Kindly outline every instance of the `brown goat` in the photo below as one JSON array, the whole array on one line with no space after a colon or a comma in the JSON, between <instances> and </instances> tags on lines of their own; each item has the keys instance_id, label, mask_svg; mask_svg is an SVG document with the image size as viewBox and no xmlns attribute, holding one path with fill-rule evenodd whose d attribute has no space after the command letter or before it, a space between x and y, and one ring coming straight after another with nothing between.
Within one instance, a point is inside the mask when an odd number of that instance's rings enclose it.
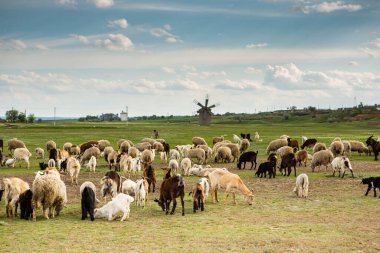
<instances>
[{"instance_id":1,"label":"brown goat","mask_svg":"<svg viewBox=\"0 0 380 253\"><path fill-rule=\"evenodd\" d=\"M192 192L189 193L189 195L192 194L193 200L193 212L196 213L196 210L201 209L201 211L204 211L205 196L203 187L201 185L198 181L193 187Z\"/></svg>"},{"instance_id":2,"label":"brown goat","mask_svg":"<svg viewBox=\"0 0 380 253\"><path fill-rule=\"evenodd\" d=\"M145 177L148 183L148 192L150 192L151 186L152 184L152 192L155 192L156 177L154 168L149 164L150 165L144 165L144 179Z\"/></svg>"},{"instance_id":3,"label":"brown goat","mask_svg":"<svg viewBox=\"0 0 380 253\"><path fill-rule=\"evenodd\" d=\"M89 141L80 145L80 154L83 154L85 151L86 150L89 148L94 147L92 146L96 146L98 145L98 141Z\"/></svg>"},{"instance_id":4,"label":"brown goat","mask_svg":"<svg viewBox=\"0 0 380 253\"><path fill-rule=\"evenodd\" d=\"M297 140L291 140L291 138L287 138L288 143L288 147L289 146L293 148L297 148L298 151L299 149L299 144Z\"/></svg>"},{"instance_id":5,"label":"brown goat","mask_svg":"<svg viewBox=\"0 0 380 253\"><path fill-rule=\"evenodd\" d=\"M171 215L174 214L177 203L176 198L180 197L181 201L182 211L182 216L186 215L185 214L184 201L184 183L182 177L178 175L164 180L161 185L160 192L160 199L155 199L155 200L165 213L167 215L169 212L170 205L171 201L173 201L173 205L172 209L170 213Z\"/></svg>"}]
</instances>

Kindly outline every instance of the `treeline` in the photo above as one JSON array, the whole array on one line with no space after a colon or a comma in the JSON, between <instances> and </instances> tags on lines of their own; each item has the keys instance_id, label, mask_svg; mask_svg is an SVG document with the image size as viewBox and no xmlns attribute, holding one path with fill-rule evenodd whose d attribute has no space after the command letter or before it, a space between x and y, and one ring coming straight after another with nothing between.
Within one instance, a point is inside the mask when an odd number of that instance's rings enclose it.
<instances>
[{"instance_id":1,"label":"treeline","mask_svg":"<svg viewBox=\"0 0 380 253\"><path fill-rule=\"evenodd\" d=\"M27 115L23 112L19 112L18 110L13 109L11 110L6 111L5 120L6 122L15 123L34 123L36 119L34 114L31 113ZM40 122L40 119L39 120Z\"/></svg>"}]
</instances>

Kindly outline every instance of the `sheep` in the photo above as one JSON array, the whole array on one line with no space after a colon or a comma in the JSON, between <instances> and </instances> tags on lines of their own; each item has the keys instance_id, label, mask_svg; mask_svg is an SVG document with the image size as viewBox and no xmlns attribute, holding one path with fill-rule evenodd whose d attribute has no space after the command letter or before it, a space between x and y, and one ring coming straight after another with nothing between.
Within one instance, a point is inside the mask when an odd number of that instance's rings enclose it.
<instances>
[{"instance_id":1,"label":"sheep","mask_svg":"<svg viewBox=\"0 0 380 253\"><path fill-rule=\"evenodd\" d=\"M240 152L239 145L230 143L225 143L224 145L230 148L231 152L231 154L233 158L232 162L235 162L236 159L237 161L240 155Z\"/></svg>"},{"instance_id":2,"label":"sheep","mask_svg":"<svg viewBox=\"0 0 380 253\"><path fill-rule=\"evenodd\" d=\"M160 142L162 144L166 143L165 139L159 138L160 139L156 138L155 141Z\"/></svg>"},{"instance_id":3,"label":"sheep","mask_svg":"<svg viewBox=\"0 0 380 253\"><path fill-rule=\"evenodd\" d=\"M122 184L122 188L121 192L125 194L132 195L130 196L135 196L135 194L136 182L135 182L130 179L126 179Z\"/></svg>"},{"instance_id":4,"label":"sheep","mask_svg":"<svg viewBox=\"0 0 380 253\"><path fill-rule=\"evenodd\" d=\"M343 141L333 141L330 146L331 152L333 153L334 157L339 156L337 155L342 155L344 151L344 146L342 142Z\"/></svg>"},{"instance_id":5,"label":"sheep","mask_svg":"<svg viewBox=\"0 0 380 253\"><path fill-rule=\"evenodd\" d=\"M169 168L174 172L172 173L177 173L178 169L179 169L179 165L177 160L173 159L172 158L169 162Z\"/></svg>"},{"instance_id":6,"label":"sheep","mask_svg":"<svg viewBox=\"0 0 380 253\"><path fill-rule=\"evenodd\" d=\"M178 161L179 162L181 158L180 152L179 151L175 149L171 149L169 152L168 157L170 159L174 159Z\"/></svg>"},{"instance_id":7,"label":"sheep","mask_svg":"<svg viewBox=\"0 0 380 253\"><path fill-rule=\"evenodd\" d=\"M4 165L8 167L14 167L17 160L13 158L6 158L8 159L4 160Z\"/></svg>"},{"instance_id":8,"label":"sheep","mask_svg":"<svg viewBox=\"0 0 380 253\"><path fill-rule=\"evenodd\" d=\"M116 171L118 156L119 154L118 152L114 150L115 151L113 151L107 155L107 160L110 171L113 166L114 166Z\"/></svg>"},{"instance_id":9,"label":"sheep","mask_svg":"<svg viewBox=\"0 0 380 253\"><path fill-rule=\"evenodd\" d=\"M205 162L207 162L207 159L211 157L211 154L209 154L209 147L206 145L197 145L196 148L200 148L204 150L205 152Z\"/></svg>"},{"instance_id":10,"label":"sheep","mask_svg":"<svg viewBox=\"0 0 380 253\"><path fill-rule=\"evenodd\" d=\"M119 139L117 142L117 146L119 149L122 142L126 141L126 139Z\"/></svg>"},{"instance_id":11,"label":"sheep","mask_svg":"<svg viewBox=\"0 0 380 253\"><path fill-rule=\"evenodd\" d=\"M129 156L125 154L124 154L120 156L120 160L119 165L122 170L125 177L128 178L130 177L130 174L132 170L132 157Z\"/></svg>"},{"instance_id":12,"label":"sheep","mask_svg":"<svg viewBox=\"0 0 380 253\"><path fill-rule=\"evenodd\" d=\"M50 140L46 142L46 149L48 153L51 149L57 149L57 145L56 144L53 140Z\"/></svg>"},{"instance_id":13,"label":"sheep","mask_svg":"<svg viewBox=\"0 0 380 253\"><path fill-rule=\"evenodd\" d=\"M240 144L241 142L241 140L237 135L233 134L233 142Z\"/></svg>"},{"instance_id":14,"label":"sheep","mask_svg":"<svg viewBox=\"0 0 380 253\"><path fill-rule=\"evenodd\" d=\"M352 178L354 178L353 170L349 159L347 157L343 156L344 157L336 157L331 163L333 172L333 176L335 176L335 172L338 171L339 173L339 178L341 174L342 172L342 178L344 177L345 173L346 170L349 169L352 175Z\"/></svg>"},{"instance_id":15,"label":"sheep","mask_svg":"<svg viewBox=\"0 0 380 253\"><path fill-rule=\"evenodd\" d=\"M141 142L143 142L141 143L148 142L152 147L155 141L156 143L156 140L151 138L144 138L144 140L143 138Z\"/></svg>"},{"instance_id":16,"label":"sheep","mask_svg":"<svg viewBox=\"0 0 380 253\"><path fill-rule=\"evenodd\" d=\"M300 150L295 153L297 164L298 162L298 166L301 166L302 161L303 162L305 167L306 167L308 158L308 152L305 150Z\"/></svg>"},{"instance_id":17,"label":"sheep","mask_svg":"<svg viewBox=\"0 0 380 253\"><path fill-rule=\"evenodd\" d=\"M106 147L111 146L111 143L107 140L99 140L98 143L97 147L98 147L100 151L104 151L104 150Z\"/></svg>"},{"instance_id":18,"label":"sheep","mask_svg":"<svg viewBox=\"0 0 380 253\"><path fill-rule=\"evenodd\" d=\"M241 155L238 160L237 167L239 170L243 168L241 168L242 163L244 163L244 165L243 169L245 169L246 162L251 162L251 169L250 167L251 171L253 167L253 164L255 164L254 171L256 168L257 163L256 160L258 155L258 151L254 152L252 151L248 151L250 152L246 152Z\"/></svg>"},{"instance_id":19,"label":"sheep","mask_svg":"<svg viewBox=\"0 0 380 253\"><path fill-rule=\"evenodd\" d=\"M44 159L44 150L41 148L36 148L35 150L36 158L40 159Z\"/></svg>"},{"instance_id":20,"label":"sheep","mask_svg":"<svg viewBox=\"0 0 380 253\"><path fill-rule=\"evenodd\" d=\"M297 140L291 140L291 138L287 138L288 143L288 147L289 146L293 148L297 148L297 150L299 149L299 145Z\"/></svg>"},{"instance_id":21,"label":"sheep","mask_svg":"<svg viewBox=\"0 0 380 253\"><path fill-rule=\"evenodd\" d=\"M198 183L200 184L204 191L205 198L204 202L205 204L207 197L208 199L209 190L210 188L209 183L207 179L208 178L202 177L204 178L199 179Z\"/></svg>"},{"instance_id":22,"label":"sheep","mask_svg":"<svg viewBox=\"0 0 380 253\"><path fill-rule=\"evenodd\" d=\"M115 151L113 147L109 146L107 147L105 147L105 148L101 154L101 157L102 155L107 163L108 161L108 155L113 152Z\"/></svg>"},{"instance_id":23,"label":"sheep","mask_svg":"<svg viewBox=\"0 0 380 253\"><path fill-rule=\"evenodd\" d=\"M156 142L153 143L153 149L154 149L158 152L164 152L164 147L162 143L156 141Z\"/></svg>"},{"instance_id":24,"label":"sheep","mask_svg":"<svg viewBox=\"0 0 380 253\"><path fill-rule=\"evenodd\" d=\"M97 199L96 196L96 188L95 184L89 181L86 181L82 183L80 187L80 195L82 195L82 193L85 187L88 187L92 189L95 194L95 200L96 202L100 202L101 201Z\"/></svg>"},{"instance_id":25,"label":"sheep","mask_svg":"<svg viewBox=\"0 0 380 253\"><path fill-rule=\"evenodd\" d=\"M309 148L313 148L316 143L317 143L317 139L316 139L312 138L314 139L309 139L305 140L305 142L301 145L301 149Z\"/></svg>"},{"instance_id":26,"label":"sheep","mask_svg":"<svg viewBox=\"0 0 380 253\"><path fill-rule=\"evenodd\" d=\"M367 184L368 186L367 190L365 194L365 196L367 196L369 192L373 187L374 191L374 197L376 197L376 188L380 189L380 177L371 177L367 178L363 178L362 180L362 184Z\"/></svg>"},{"instance_id":27,"label":"sheep","mask_svg":"<svg viewBox=\"0 0 380 253\"><path fill-rule=\"evenodd\" d=\"M45 219L49 219L49 215L53 219L56 214L58 216L60 212L63 208L67 202L67 198L66 187L62 180L51 174L47 174L39 177L33 182L32 190L33 194L32 200L33 216L33 220L36 221L36 210L42 206ZM46 212L49 208L49 214ZM54 210L56 213L55 215Z\"/></svg>"},{"instance_id":28,"label":"sheep","mask_svg":"<svg viewBox=\"0 0 380 253\"><path fill-rule=\"evenodd\" d=\"M181 156L185 156L185 153L189 150L193 148L193 145L188 144L186 145L178 145L176 146L176 150L178 150L180 152Z\"/></svg>"},{"instance_id":29,"label":"sheep","mask_svg":"<svg viewBox=\"0 0 380 253\"><path fill-rule=\"evenodd\" d=\"M194 186L193 187L192 192L189 193L189 195L192 195L193 201L193 212L196 213L196 212L200 207L201 211L204 211L205 196L204 189L199 182L196 182Z\"/></svg>"},{"instance_id":30,"label":"sheep","mask_svg":"<svg viewBox=\"0 0 380 253\"><path fill-rule=\"evenodd\" d=\"M286 141L289 137L290 139L290 136L285 134L283 135L282 136L281 134L280 139L286 139Z\"/></svg>"},{"instance_id":31,"label":"sheep","mask_svg":"<svg viewBox=\"0 0 380 253\"><path fill-rule=\"evenodd\" d=\"M276 151L276 155L281 158L290 153L294 153L293 150L293 148L288 146L284 146L280 148Z\"/></svg>"},{"instance_id":32,"label":"sheep","mask_svg":"<svg viewBox=\"0 0 380 253\"><path fill-rule=\"evenodd\" d=\"M282 138L278 139L271 141L269 145L267 146L266 150L266 154L269 154L271 152L275 152L280 148L284 146L287 146L288 143L286 139Z\"/></svg>"},{"instance_id":33,"label":"sheep","mask_svg":"<svg viewBox=\"0 0 380 253\"><path fill-rule=\"evenodd\" d=\"M123 221L127 218L129 218L130 209L130 205L134 200L134 198L130 196L123 193L120 193L112 199L113 200L107 203L107 204L100 208L96 208L94 211L94 218L100 218L104 217L108 218L108 222L109 221L116 219L118 211L119 212L123 212L123 215L120 221L122 222Z\"/></svg>"},{"instance_id":34,"label":"sheep","mask_svg":"<svg viewBox=\"0 0 380 253\"><path fill-rule=\"evenodd\" d=\"M380 152L380 142L375 140L374 138L373 140L373 136L370 136L366 141L366 143L368 147L372 147L372 149L374 153L374 158L375 156L374 160L376 161L378 160L378 156Z\"/></svg>"},{"instance_id":35,"label":"sheep","mask_svg":"<svg viewBox=\"0 0 380 253\"><path fill-rule=\"evenodd\" d=\"M144 184L145 179L141 179L136 181L135 192L136 207L137 206L142 206L144 209L145 205L146 199L146 194L147 194L145 190L145 182Z\"/></svg>"},{"instance_id":36,"label":"sheep","mask_svg":"<svg viewBox=\"0 0 380 253\"><path fill-rule=\"evenodd\" d=\"M226 135L222 135L222 136L213 137L213 145L215 145L215 143L224 141L224 136Z\"/></svg>"},{"instance_id":37,"label":"sheep","mask_svg":"<svg viewBox=\"0 0 380 253\"><path fill-rule=\"evenodd\" d=\"M56 167L56 163L55 163L54 159L49 159L48 164L47 162L48 167Z\"/></svg>"},{"instance_id":38,"label":"sheep","mask_svg":"<svg viewBox=\"0 0 380 253\"><path fill-rule=\"evenodd\" d=\"M245 151L250 147L250 143L249 140L245 139L242 139L241 143L240 144L239 150L241 153Z\"/></svg>"},{"instance_id":39,"label":"sheep","mask_svg":"<svg viewBox=\"0 0 380 253\"><path fill-rule=\"evenodd\" d=\"M70 148L69 154L72 155L79 155L80 153L80 147L76 145L72 145Z\"/></svg>"},{"instance_id":40,"label":"sheep","mask_svg":"<svg viewBox=\"0 0 380 253\"><path fill-rule=\"evenodd\" d=\"M123 153L128 154L128 151L130 147L131 147L129 142L127 141L123 141L125 142L122 142L119 149L119 153Z\"/></svg>"},{"instance_id":41,"label":"sheep","mask_svg":"<svg viewBox=\"0 0 380 253\"><path fill-rule=\"evenodd\" d=\"M86 167L90 169L91 172L95 172L96 167L97 165L97 161L95 156L91 156L90 160L89 161L86 165Z\"/></svg>"},{"instance_id":42,"label":"sheep","mask_svg":"<svg viewBox=\"0 0 380 253\"><path fill-rule=\"evenodd\" d=\"M231 149L230 148L226 146L222 146L217 149L217 152L215 156L215 163L219 162L219 161L227 163L231 162L232 157L231 153Z\"/></svg>"},{"instance_id":43,"label":"sheep","mask_svg":"<svg viewBox=\"0 0 380 253\"><path fill-rule=\"evenodd\" d=\"M8 217L12 217L17 216L17 210L19 198L20 194L24 193L26 190L30 189L29 184L21 179L16 177L13 177L9 178L3 178L4 190L4 195L6 210L6 216ZM14 213L13 211L14 208Z\"/></svg>"},{"instance_id":44,"label":"sheep","mask_svg":"<svg viewBox=\"0 0 380 253\"><path fill-rule=\"evenodd\" d=\"M95 193L93 189L87 186L86 186L81 193L81 202L82 218L80 219L85 220L87 217L87 212L90 216L91 221L94 221L95 200Z\"/></svg>"},{"instance_id":45,"label":"sheep","mask_svg":"<svg viewBox=\"0 0 380 253\"><path fill-rule=\"evenodd\" d=\"M133 157L131 158L135 158L139 156L140 152L136 147L130 147L128 150L128 156Z\"/></svg>"},{"instance_id":46,"label":"sheep","mask_svg":"<svg viewBox=\"0 0 380 253\"><path fill-rule=\"evenodd\" d=\"M307 174L303 173L301 173L296 179L296 185L293 191L298 197L303 198L303 197L306 198L308 197L308 192L309 180Z\"/></svg>"},{"instance_id":47,"label":"sheep","mask_svg":"<svg viewBox=\"0 0 380 253\"><path fill-rule=\"evenodd\" d=\"M283 156L281 161L280 168L281 174L286 175L286 168L288 169L288 173L287 176L289 176L291 172L291 167L294 167L294 173L296 177L296 158L294 153L289 153Z\"/></svg>"},{"instance_id":48,"label":"sheep","mask_svg":"<svg viewBox=\"0 0 380 253\"><path fill-rule=\"evenodd\" d=\"M100 191L103 198L106 202L106 198L108 194L109 195L114 198L121 189L121 179L118 173L113 171L107 171L105 175L101 180L100 182L102 186Z\"/></svg>"},{"instance_id":49,"label":"sheep","mask_svg":"<svg viewBox=\"0 0 380 253\"><path fill-rule=\"evenodd\" d=\"M72 143L68 142L67 142L63 144L63 150L64 150L70 153L71 147L74 145Z\"/></svg>"},{"instance_id":50,"label":"sheep","mask_svg":"<svg viewBox=\"0 0 380 253\"><path fill-rule=\"evenodd\" d=\"M154 160L154 156L152 151L150 150L144 150L141 154L141 159L143 164L151 164Z\"/></svg>"},{"instance_id":51,"label":"sheep","mask_svg":"<svg viewBox=\"0 0 380 253\"><path fill-rule=\"evenodd\" d=\"M60 159L67 159L70 155L68 151L64 150L62 150L58 149L57 152L58 152L57 156L58 154L57 158Z\"/></svg>"},{"instance_id":52,"label":"sheep","mask_svg":"<svg viewBox=\"0 0 380 253\"><path fill-rule=\"evenodd\" d=\"M321 150L326 150L327 148L325 144L323 143L316 143L313 148L313 153L315 153Z\"/></svg>"},{"instance_id":53,"label":"sheep","mask_svg":"<svg viewBox=\"0 0 380 253\"><path fill-rule=\"evenodd\" d=\"M186 150L185 155L187 158L192 159L197 159L198 163L199 163L203 164L205 161L205 151L203 149L199 148L193 148L195 149Z\"/></svg>"},{"instance_id":54,"label":"sheep","mask_svg":"<svg viewBox=\"0 0 380 253\"><path fill-rule=\"evenodd\" d=\"M262 163L261 163L258 168L257 173L256 171L255 175L262 178L262 176L266 177L266 173L268 172L269 176L269 178L275 178L276 172L276 163L272 161L267 161Z\"/></svg>"},{"instance_id":55,"label":"sheep","mask_svg":"<svg viewBox=\"0 0 380 253\"><path fill-rule=\"evenodd\" d=\"M95 156L97 160L100 156L100 149L94 146L85 150L80 160L80 164L83 165L84 165L84 163L90 160L92 156Z\"/></svg>"},{"instance_id":56,"label":"sheep","mask_svg":"<svg viewBox=\"0 0 380 253\"><path fill-rule=\"evenodd\" d=\"M335 137L333 140L333 142L336 141L342 141L340 137Z\"/></svg>"},{"instance_id":57,"label":"sheep","mask_svg":"<svg viewBox=\"0 0 380 253\"><path fill-rule=\"evenodd\" d=\"M8 151L12 153L12 151L13 151L17 148L26 148L26 146L22 141L17 139L18 138L14 138L7 141L7 143Z\"/></svg>"},{"instance_id":58,"label":"sheep","mask_svg":"<svg viewBox=\"0 0 380 253\"><path fill-rule=\"evenodd\" d=\"M326 171L327 169L329 164L331 164L331 163L334 158L333 153L329 150L322 150L315 153L314 154L311 163L311 168L313 173L315 168L315 167L323 165L326 167Z\"/></svg>"},{"instance_id":59,"label":"sheep","mask_svg":"<svg viewBox=\"0 0 380 253\"><path fill-rule=\"evenodd\" d=\"M98 143L98 141L88 141L88 142L80 144L79 146L80 148L80 154L82 154L88 149L92 147L97 147Z\"/></svg>"},{"instance_id":60,"label":"sheep","mask_svg":"<svg viewBox=\"0 0 380 253\"><path fill-rule=\"evenodd\" d=\"M255 132L255 136L254 137L256 141L260 141L260 136L258 132Z\"/></svg>"},{"instance_id":61,"label":"sheep","mask_svg":"<svg viewBox=\"0 0 380 253\"><path fill-rule=\"evenodd\" d=\"M199 145L207 145L207 142L203 139L205 138L199 137L193 137L192 140L192 142L194 146L195 147Z\"/></svg>"},{"instance_id":62,"label":"sheep","mask_svg":"<svg viewBox=\"0 0 380 253\"><path fill-rule=\"evenodd\" d=\"M212 172L207 174L210 180L212 192L213 202L218 201L217 196L217 190L220 188L226 188L225 203L226 205L229 194L232 192L234 205L235 203L236 205L235 192L239 192L243 194L248 204L252 205L253 198L253 194L251 190L249 190L238 175L229 172L221 169L217 169Z\"/></svg>"},{"instance_id":63,"label":"sheep","mask_svg":"<svg viewBox=\"0 0 380 253\"><path fill-rule=\"evenodd\" d=\"M144 170L144 179L145 177L148 183L148 192L150 192L151 184L152 186L152 192L155 192L156 178L156 176L154 168L149 164L149 166L148 164Z\"/></svg>"},{"instance_id":64,"label":"sheep","mask_svg":"<svg viewBox=\"0 0 380 253\"><path fill-rule=\"evenodd\" d=\"M24 219L27 220L32 217L33 210L32 207L31 203L33 194L31 190L29 189L19 195L20 211L20 219Z\"/></svg>"},{"instance_id":65,"label":"sheep","mask_svg":"<svg viewBox=\"0 0 380 253\"><path fill-rule=\"evenodd\" d=\"M191 167L191 160L189 158L185 158L181 161L180 165L181 171L183 175L187 176L189 175L189 171Z\"/></svg>"},{"instance_id":66,"label":"sheep","mask_svg":"<svg viewBox=\"0 0 380 253\"><path fill-rule=\"evenodd\" d=\"M80 163L79 162L76 158L72 157L69 157L67 163L67 169L69 173L71 180L71 184L74 184L74 181L77 186L78 182L78 180L77 182L78 177L81 167Z\"/></svg>"},{"instance_id":67,"label":"sheep","mask_svg":"<svg viewBox=\"0 0 380 253\"><path fill-rule=\"evenodd\" d=\"M345 140L342 141L342 142L344 146L344 150L343 154L346 155L350 156L351 154L351 145L349 141Z\"/></svg>"},{"instance_id":68,"label":"sheep","mask_svg":"<svg viewBox=\"0 0 380 253\"><path fill-rule=\"evenodd\" d=\"M14 151L14 157L16 161L23 160L27 163L27 167L29 170L30 165L29 161L29 157L31 157L31 154L27 148L16 148Z\"/></svg>"},{"instance_id":69,"label":"sheep","mask_svg":"<svg viewBox=\"0 0 380 253\"><path fill-rule=\"evenodd\" d=\"M145 150L149 150L153 147L152 146L149 142L141 142L143 143L139 143L134 146L141 152L143 152Z\"/></svg>"},{"instance_id":70,"label":"sheep","mask_svg":"<svg viewBox=\"0 0 380 253\"><path fill-rule=\"evenodd\" d=\"M179 175L177 175L164 180L163 181L160 188L160 198L155 200L165 213L167 215L169 212L170 204L172 200L173 202L173 207L170 213L171 215L174 214L177 203L176 200L177 197L180 197L182 208L182 216L186 215L185 214L184 201L184 185L183 178Z\"/></svg>"}]
</instances>

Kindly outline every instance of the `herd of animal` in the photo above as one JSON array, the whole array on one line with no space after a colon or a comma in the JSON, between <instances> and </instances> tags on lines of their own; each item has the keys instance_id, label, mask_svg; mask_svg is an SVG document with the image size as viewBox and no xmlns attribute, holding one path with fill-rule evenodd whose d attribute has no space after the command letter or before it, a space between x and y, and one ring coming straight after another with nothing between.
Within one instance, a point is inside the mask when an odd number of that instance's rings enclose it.
<instances>
[{"instance_id":1,"label":"herd of animal","mask_svg":"<svg viewBox=\"0 0 380 253\"><path fill-rule=\"evenodd\" d=\"M44 217L48 219L60 214L67 203L67 186L61 178L61 174L69 174L71 185L78 184L78 179L82 166L87 166L91 172L95 172L100 157L104 157L109 169L101 179L100 186L100 193L105 204L98 209L95 204L101 202L96 196L96 185L88 180L80 186L82 217L83 221L89 215L91 220L102 217L112 220L116 218L118 213L123 212L122 221L129 217L131 202L144 208L150 192L155 192L156 182L156 170L153 165L156 155L159 154L160 159L168 164L163 169L163 180L160 186L159 198L155 200L165 213L174 214L179 197L182 209L182 215L185 215L184 201L185 193L184 177L193 175L201 177L193 186L191 193L194 213L198 210L204 211L207 198L211 187L211 196L214 203L218 201L218 189L225 188L225 203L230 195L236 204L235 193L241 193L245 198L247 203L251 205L253 201L253 191L246 186L240 177L223 166L217 168L209 166L210 161L217 163L228 163L237 161L237 170L245 169L247 163L251 163L250 169L256 170L258 151L247 151L251 144L250 134L241 134L242 139L233 134L233 142L224 139L224 135L213 138L213 146L210 148L203 137L193 137L190 145L178 145L171 149L169 144L163 139L144 138L140 143L134 144L131 140L121 139L117 142L118 149L114 150L109 140L89 141L79 145L64 142L63 149L58 149L56 143L51 140L46 143L46 150L48 154L48 162L44 164L45 148L35 148L36 157L43 160L39 163L40 169L36 174L31 188L28 183L17 177L2 178L3 186L0 185L0 201L4 192L7 218L17 216L18 205L20 205L20 216L23 220L31 217L36 221L36 211L42 207ZM331 165L334 177L337 171L342 179L348 170L354 178L352 166L348 157L352 152L367 153L373 152L377 161L380 148L380 137L377 141L372 136L367 139L366 144L359 141L346 141L336 137L329 147L315 139L302 138L301 146L287 135L283 135L278 139L271 141L266 149L267 160L259 164L255 176L275 178L277 168L283 176L290 176L292 168L296 177L296 185L293 190L298 197L308 198L309 179L305 172L297 176L296 166L306 166L309 161L313 173L317 167ZM30 152L23 141L14 138L7 141L9 154L3 156L3 148L1 144L0 165L14 167L17 162L24 160L29 168ZM366 196L372 188L376 198L376 188L380 188L380 177L363 178L362 183L368 185ZM262 141L256 131L254 140ZM313 155L308 153L308 148L313 150ZM131 179L135 175L136 181Z\"/></svg>"}]
</instances>

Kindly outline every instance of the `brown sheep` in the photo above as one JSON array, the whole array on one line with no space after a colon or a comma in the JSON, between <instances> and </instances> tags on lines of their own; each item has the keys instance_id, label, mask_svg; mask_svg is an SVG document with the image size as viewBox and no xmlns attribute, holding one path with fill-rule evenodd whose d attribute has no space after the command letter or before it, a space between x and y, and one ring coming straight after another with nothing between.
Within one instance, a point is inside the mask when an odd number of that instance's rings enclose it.
<instances>
[{"instance_id":1,"label":"brown sheep","mask_svg":"<svg viewBox=\"0 0 380 253\"><path fill-rule=\"evenodd\" d=\"M298 166L301 166L301 163L304 162L304 165L306 168L308 156L308 152L305 150L299 150L301 151L297 151L295 155L296 155L296 159L298 163Z\"/></svg>"},{"instance_id":2,"label":"brown sheep","mask_svg":"<svg viewBox=\"0 0 380 253\"><path fill-rule=\"evenodd\" d=\"M16 139L18 138L14 138L9 140L8 140L7 144L8 148L8 151L12 152L11 153L17 148L26 148L25 144L20 140Z\"/></svg>"}]
</instances>

